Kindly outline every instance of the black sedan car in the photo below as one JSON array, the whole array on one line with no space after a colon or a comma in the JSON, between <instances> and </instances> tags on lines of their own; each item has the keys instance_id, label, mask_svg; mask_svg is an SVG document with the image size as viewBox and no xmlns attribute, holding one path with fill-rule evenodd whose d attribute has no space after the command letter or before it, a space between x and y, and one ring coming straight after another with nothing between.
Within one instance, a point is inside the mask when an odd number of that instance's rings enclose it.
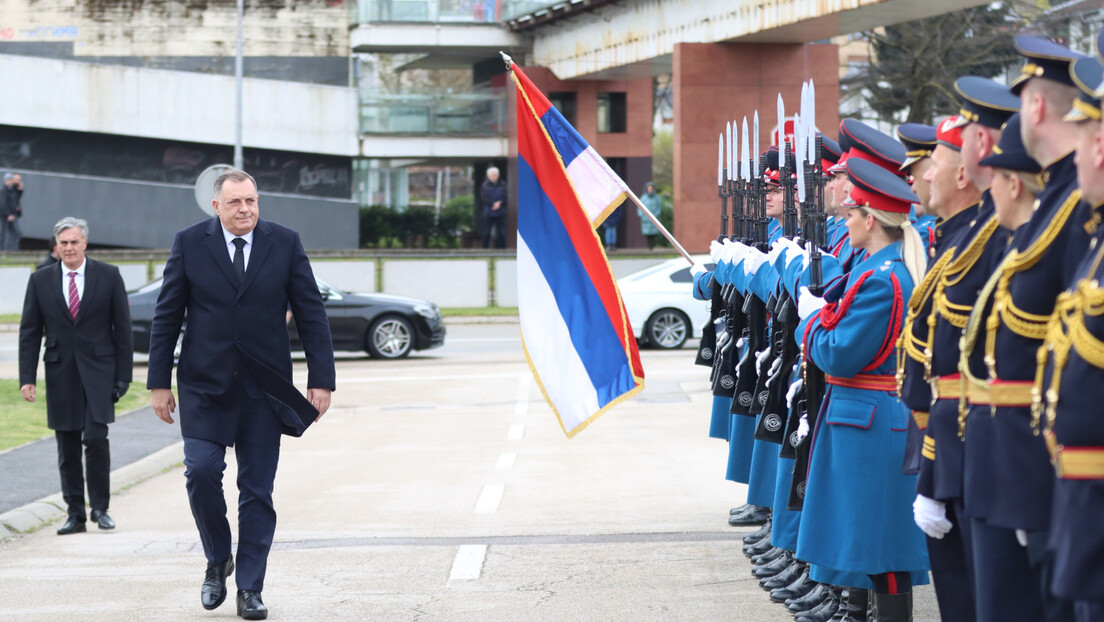
<instances>
[{"instance_id":1,"label":"black sedan car","mask_svg":"<svg viewBox=\"0 0 1104 622\"><path fill-rule=\"evenodd\" d=\"M406 357L411 351L429 349L443 345L446 330L439 310L435 304L417 299L381 294L355 294L339 290L322 281L317 280L329 320L334 349L338 351L366 351L372 358L395 359ZM161 284L160 278L128 293L131 315L135 352L148 353L151 324ZM288 326L292 349L302 349L293 317Z\"/></svg>"}]
</instances>

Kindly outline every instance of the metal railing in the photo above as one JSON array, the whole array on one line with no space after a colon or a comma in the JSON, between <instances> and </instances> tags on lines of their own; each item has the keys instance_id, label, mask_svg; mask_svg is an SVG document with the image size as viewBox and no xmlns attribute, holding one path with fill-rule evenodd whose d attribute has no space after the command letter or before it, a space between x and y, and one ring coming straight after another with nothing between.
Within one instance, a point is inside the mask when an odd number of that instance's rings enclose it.
<instances>
[{"instance_id":1,"label":"metal railing","mask_svg":"<svg viewBox=\"0 0 1104 622\"><path fill-rule=\"evenodd\" d=\"M507 102L505 90L468 93L392 94L362 93L360 97L360 133L369 134L462 135L502 135L506 133L507 111Z\"/></svg>"}]
</instances>

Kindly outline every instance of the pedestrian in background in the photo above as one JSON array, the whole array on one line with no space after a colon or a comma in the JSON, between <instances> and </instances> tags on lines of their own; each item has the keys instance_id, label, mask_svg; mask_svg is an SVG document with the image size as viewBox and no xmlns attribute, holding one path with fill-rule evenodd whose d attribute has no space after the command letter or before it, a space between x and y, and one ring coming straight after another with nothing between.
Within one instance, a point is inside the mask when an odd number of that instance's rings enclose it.
<instances>
[{"instance_id":1,"label":"pedestrian in background","mask_svg":"<svg viewBox=\"0 0 1104 622\"><path fill-rule=\"evenodd\" d=\"M645 185L645 191L639 198L644 206L650 213L658 219L662 211L662 198L656 191L654 183L650 181ZM638 206L638 214L640 218L641 228L641 233L646 239L649 250L656 246L656 237L659 233L659 231Z\"/></svg>"},{"instance_id":2,"label":"pedestrian in background","mask_svg":"<svg viewBox=\"0 0 1104 622\"><path fill-rule=\"evenodd\" d=\"M607 252L613 250L617 247L618 231L622 219L623 211L619 205L607 217L603 222L605 243Z\"/></svg>"},{"instance_id":3,"label":"pedestrian in background","mask_svg":"<svg viewBox=\"0 0 1104 622\"><path fill-rule=\"evenodd\" d=\"M61 253L61 261L33 273L28 282L19 335L19 370L21 393L26 401L35 402L39 352L45 335L45 351L42 356L47 387L47 424L55 432L62 492L67 505L68 519L56 533L63 535L86 531L85 476L81 460L81 447L83 442L91 518L103 530L113 529L115 524L108 514L110 463L108 424L114 421L114 404L126 393L132 379L133 349L129 307L125 286L117 267L85 257L89 228L84 220L68 217L55 224L54 231Z\"/></svg>"},{"instance_id":4,"label":"pedestrian in background","mask_svg":"<svg viewBox=\"0 0 1104 622\"><path fill-rule=\"evenodd\" d=\"M498 249L506 249L505 230L507 207L507 188L505 182L500 179L500 170L496 167L489 167L486 173L486 179L480 187L480 196L483 207L484 224L482 244L483 248L490 248L493 232L494 247Z\"/></svg>"},{"instance_id":5,"label":"pedestrian in background","mask_svg":"<svg viewBox=\"0 0 1104 622\"><path fill-rule=\"evenodd\" d=\"M7 251L18 250L21 236L21 230L19 219L22 215L21 200L23 192L23 186L20 175L8 173L4 175L4 185L0 199L0 250Z\"/></svg>"}]
</instances>

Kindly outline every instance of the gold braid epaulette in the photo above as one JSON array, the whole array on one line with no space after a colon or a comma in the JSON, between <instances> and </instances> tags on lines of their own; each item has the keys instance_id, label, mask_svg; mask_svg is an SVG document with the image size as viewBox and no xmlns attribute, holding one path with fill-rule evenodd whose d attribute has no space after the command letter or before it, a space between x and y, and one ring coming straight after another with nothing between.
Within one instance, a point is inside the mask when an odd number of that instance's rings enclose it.
<instances>
[{"instance_id":1,"label":"gold braid epaulette","mask_svg":"<svg viewBox=\"0 0 1104 622\"><path fill-rule=\"evenodd\" d=\"M930 332L924 340L918 339L914 334L913 325L919 319L927 300L931 297L942 272L952 257L954 250L953 246L937 260L930 268L920 283L913 291L908 304L908 312L897 344L898 352L898 374L903 382L904 360L905 355L920 363L925 361L925 348L930 348ZM931 379L925 376L925 382Z\"/></svg>"},{"instance_id":2,"label":"gold braid epaulette","mask_svg":"<svg viewBox=\"0 0 1104 622\"><path fill-rule=\"evenodd\" d=\"M1032 418L1034 430L1038 434L1042 415L1044 398L1046 407L1046 439L1053 458L1056 454L1057 444L1053 431L1062 373L1068 361L1071 347L1091 365L1104 369L1104 342L1092 334L1085 325L1085 316L1098 317L1104 314L1104 290L1097 280L1089 278L1096 273L1104 253L1103 245L1097 255L1087 276L1079 281L1074 290L1062 293L1057 299L1055 309L1047 326L1045 342L1038 350L1036 360L1037 364L1035 384L1033 391ZM1043 384L1047 362L1052 356L1054 363L1050 382L1044 394Z\"/></svg>"},{"instance_id":3,"label":"gold braid epaulette","mask_svg":"<svg viewBox=\"0 0 1104 622\"><path fill-rule=\"evenodd\" d=\"M995 349L996 335L1002 323L1011 331L1028 339L1043 340L1047 334L1047 326L1052 314L1032 314L1017 308L1009 290L1009 283L1015 274L1029 269L1037 264L1063 229L1080 200L1080 188L1072 191L1038 238L1023 252L1013 250L1001 267L999 279L994 296L994 304L986 323L985 360L991 380L997 378Z\"/></svg>"},{"instance_id":4,"label":"gold braid epaulette","mask_svg":"<svg viewBox=\"0 0 1104 622\"><path fill-rule=\"evenodd\" d=\"M952 303L947 299L945 292L947 288L958 284L972 269L983 254L990 239L999 226L995 215L983 227L976 236L958 257L948 265L940 281L936 294L934 308L938 314L957 328L961 329L966 326L973 305L969 304L964 305Z\"/></svg>"},{"instance_id":5,"label":"gold braid epaulette","mask_svg":"<svg viewBox=\"0 0 1104 622\"><path fill-rule=\"evenodd\" d=\"M973 376L970 369L969 358L977 342L983 320L985 306L992 295L1001 276L1004 264L1009 259L1006 257L1001 264L988 279L979 294L974 310L970 315L959 344L959 357L958 368L964 385L971 384L978 387L988 389L988 384L985 380ZM964 438L965 432L966 420L969 410L966 387L960 393L958 420L958 432L960 438ZM991 407L991 414L995 411L995 407Z\"/></svg>"}]
</instances>

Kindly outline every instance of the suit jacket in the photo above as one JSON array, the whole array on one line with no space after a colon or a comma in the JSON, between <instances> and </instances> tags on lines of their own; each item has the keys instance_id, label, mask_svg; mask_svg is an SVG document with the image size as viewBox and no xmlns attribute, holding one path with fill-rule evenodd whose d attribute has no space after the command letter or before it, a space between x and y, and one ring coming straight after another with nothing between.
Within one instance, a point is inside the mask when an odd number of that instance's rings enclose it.
<instances>
[{"instance_id":1,"label":"suit jacket","mask_svg":"<svg viewBox=\"0 0 1104 622\"><path fill-rule=\"evenodd\" d=\"M229 446L235 442L239 407L243 394L267 398L289 434L299 435L318 414L292 385L292 365L285 310L292 310L308 362L308 387L335 389L335 371L331 336L325 307L297 231L260 219L254 230L251 253L243 281L238 282L217 217L182 230L175 235L151 329L147 388L171 388L173 353L186 313L187 321L177 371L181 433L187 437L201 438Z\"/></svg>"},{"instance_id":2,"label":"suit jacket","mask_svg":"<svg viewBox=\"0 0 1104 622\"><path fill-rule=\"evenodd\" d=\"M129 307L123 280L117 267L87 258L84 290L77 318L72 318L62 290L62 262L33 272L28 282L20 329L19 346L19 366L20 384L35 384L42 340L45 335L45 352L43 356L47 389L47 421L50 429L68 431L84 429L86 407L94 421L107 424L114 421L113 389L116 381L132 381L133 343Z\"/></svg>"}]
</instances>

